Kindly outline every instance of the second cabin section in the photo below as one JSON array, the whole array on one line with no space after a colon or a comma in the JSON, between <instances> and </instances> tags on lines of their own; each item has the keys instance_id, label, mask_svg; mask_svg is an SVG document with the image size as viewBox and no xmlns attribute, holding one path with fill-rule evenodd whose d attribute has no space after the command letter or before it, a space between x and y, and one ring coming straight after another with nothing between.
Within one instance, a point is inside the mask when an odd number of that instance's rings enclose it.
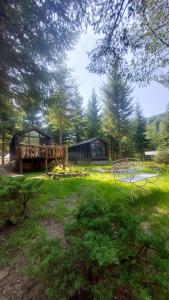
<instances>
[{"instance_id":1,"label":"second cabin section","mask_svg":"<svg viewBox=\"0 0 169 300\"><path fill-rule=\"evenodd\" d=\"M63 146L56 145L52 145L51 138L49 135L36 128L32 128L34 129L29 129L25 131L21 131L16 133L13 137L10 144L10 160L15 161L16 169L22 171L42 170L44 169L47 171L49 163L53 161L58 160L63 163L65 152Z\"/></svg>"},{"instance_id":2,"label":"second cabin section","mask_svg":"<svg viewBox=\"0 0 169 300\"><path fill-rule=\"evenodd\" d=\"M108 159L108 146L106 142L100 138L98 137L90 139L89 139L71 146L69 147L68 148L68 156L69 162L75 162L73 163L81 162L100 161L107 161Z\"/></svg>"}]
</instances>

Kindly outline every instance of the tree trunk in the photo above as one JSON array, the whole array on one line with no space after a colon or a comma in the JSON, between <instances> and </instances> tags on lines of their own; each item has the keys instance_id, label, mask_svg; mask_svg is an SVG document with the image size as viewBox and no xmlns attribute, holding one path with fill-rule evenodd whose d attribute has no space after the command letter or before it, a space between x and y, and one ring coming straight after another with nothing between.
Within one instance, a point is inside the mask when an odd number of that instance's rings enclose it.
<instances>
[{"instance_id":1,"label":"tree trunk","mask_svg":"<svg viewBox=\"0 0 169 300\"><path fill-rule=\"evenodd\" d=\"M61 109L60 107L59 118L59 132L60 130L59 135L59 144L62 145L63 141L62 125L62 119L61 121L62 118L61 113Z\"/></svg>"},{"instance_id":2,"label":"tree trunk","mask_svg":"<svg viewBox=\"0 0 169 300\"><path fill-rule=\"evenodd\" d=\"M4 128L4 123L2 120L2 163L3 167L5 163L5 143Z\"/></svg>"},{"instance_id":3,"label":"tree trunk","mask_svg":"<svg viewBox=\"0 0 169 300\"><path fill-rule=\"evenodd\" d=\"M122 150L121 137L119 135L119 142L118 140L119 146L119 158L122 158Z\"/></svg>"}]
</instances>

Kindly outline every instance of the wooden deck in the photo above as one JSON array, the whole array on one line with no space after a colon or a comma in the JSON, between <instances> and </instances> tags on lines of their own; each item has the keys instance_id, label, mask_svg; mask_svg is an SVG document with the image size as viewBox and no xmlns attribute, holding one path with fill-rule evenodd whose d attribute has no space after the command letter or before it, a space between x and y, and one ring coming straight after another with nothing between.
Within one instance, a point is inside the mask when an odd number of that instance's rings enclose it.
<instances>
[{"instance_id":1,"label":"wooden deck","mask_svg":"<svg viewBox=\"0 0 169 300\"><path fill-rule=\"evenodd\" d=\"M55 145L47 146L37 145L33 145L19 144L17 148L16 149L15 159L17 160L28 159L40 159L40 158L48 160L63 159L64 159L65 153L65 151L64 146Z\"/></svg>"},{"instance_id":2,"label":"wooden deck","mask_svg":"<svg viewBox=\"0 0 169 300\"><path fill-rule=\"evenodd\" d=\"M45 146L39 145L35 145L19 144L17 148L16 147L15 158L16 170L17 168L21 174L24 171L22 170L31 171L34 169L39 170L43 166L47 173L48 169L48 162L55 161L61 161L64 167L65 161L65 147L63 146L55 145Z\"/></svg>"}]
</instances>

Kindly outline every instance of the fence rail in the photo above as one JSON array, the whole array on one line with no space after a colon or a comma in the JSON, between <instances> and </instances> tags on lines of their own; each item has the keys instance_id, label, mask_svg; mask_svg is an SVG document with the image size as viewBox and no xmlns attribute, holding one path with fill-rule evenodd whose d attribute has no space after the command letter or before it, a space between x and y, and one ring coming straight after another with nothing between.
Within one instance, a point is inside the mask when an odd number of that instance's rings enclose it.
<instances>
[{"instance_id":1,"label":"fence rail","mask_svg":"<svg viewBox=\"0 0 169 300\"><path fill-rule=\"evenodd\" d=\"M31 145L19 144L17 148L16 149L15 159L31 159L35 158L54 159L60 159L64 158L65 152L64 146L55 145L47 146L35 145Z\"/></svg>"}]
</instances>

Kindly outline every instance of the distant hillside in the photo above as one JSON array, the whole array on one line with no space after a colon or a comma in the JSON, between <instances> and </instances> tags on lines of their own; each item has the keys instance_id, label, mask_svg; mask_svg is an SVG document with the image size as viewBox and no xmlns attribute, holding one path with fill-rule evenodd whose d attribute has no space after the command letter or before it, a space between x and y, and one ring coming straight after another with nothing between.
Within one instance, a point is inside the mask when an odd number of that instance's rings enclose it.
<instances>
[{"instance_id":1,"label":"distant hillside","mask_svg":"<svg viewBox=\"0 0 169 300\"><path fill-rule=\"evenodd\" d=\"M166 115L166 113L163 113L149 117L146 118L147 124L153 123L154 122L158 120L159 121L161 121Z\"/></svg>"}]
</instances>

